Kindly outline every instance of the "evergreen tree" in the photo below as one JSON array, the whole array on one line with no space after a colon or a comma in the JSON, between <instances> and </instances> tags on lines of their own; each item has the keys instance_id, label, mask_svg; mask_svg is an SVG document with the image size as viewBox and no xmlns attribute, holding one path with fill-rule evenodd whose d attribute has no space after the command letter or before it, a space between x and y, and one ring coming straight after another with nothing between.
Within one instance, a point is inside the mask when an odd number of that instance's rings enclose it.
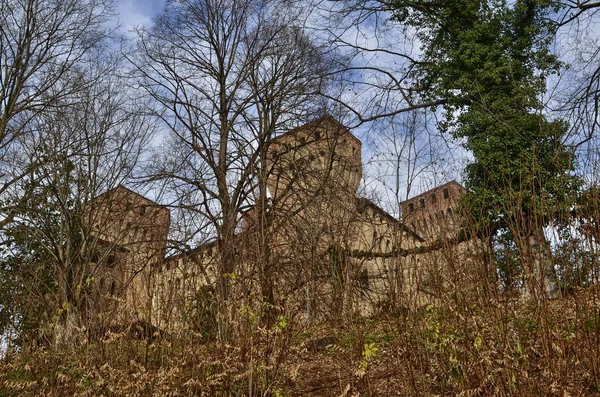
<instances>
[{"instance_id":1,"label":"evergreen tree","mask_svg":"<svg viewBox=\"0 0 600 397\"><path fill-rule=\"evenodd\" d=\"M561 120L549 120L544 113L541 98L546 86L546 78L559 70L561 65L549 49L556 28L548 16L554 11L552 2L544 0L450 0L442 2L433 1L397 2L395 18L416 28L423 46L423 62L415 74L429 96L445 99L443 129L462 141L475 158L466 168L467 203L479 230L496 230L501 227L509 230L519 247L526 272L532 274L551 271L545 256L548 251L542 229L549 221L569 209L571 194L577 186L577 179L572 175L574 156L564 143L568 125ZM530 283L529 287L535 291L535 285Z\"/></svg>"}]
</instances>

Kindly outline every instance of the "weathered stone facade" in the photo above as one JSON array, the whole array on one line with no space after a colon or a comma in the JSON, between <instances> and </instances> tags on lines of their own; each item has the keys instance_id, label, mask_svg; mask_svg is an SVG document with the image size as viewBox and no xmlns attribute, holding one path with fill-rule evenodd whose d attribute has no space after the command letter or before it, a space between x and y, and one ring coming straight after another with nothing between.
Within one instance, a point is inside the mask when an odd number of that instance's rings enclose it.
<instances>
[{"instance_id":1,"label":"weathered stone facade","mask_svg":"<svg viewBox=\"0 0 600 397\"><path fill-rule=\"evenodd\" d=\"M397 219L366 198L356 197L362 174L361 142L346 128L330 116L326 116L276 138L270 144L265 164L267 169L268 205L260 215L258 208L248 211L243 218L239 244L244 250L244 263L239 264L239 277L247 277L257 290L265 290L264 271L271 271L278 279L267 282L272 301L293 300L306 301L306 316L317 316L317 302L342 312L354 311L368 313L390 302L404 306L417 306L428 301L424 261L433 262L438 269L445 260L436 253L420 253L420 249L440 239L456 235L460 228L457 206L465 190L456 182L450 182L401 203L402 219ZM160 327L194 323L182 309L197 304L200 295L214 286L218 254L215 244L206 244L186 253L163 259L169 219L168 210L125 189L117 189L99 214L101 219L113 219L117 222L105 241L121 245L124 273L134 287L132 294L144 295L144 304L126 294L127 305L150 308L145 317ZM267 256L261 243L267 234L269 243ZM144 214L135 208L152 208ZM161 268L161 272L145 270Z\"/></svg>"},{"instance_id":2,"label":"weathered stone facade","mask_svg":"<svg viewBox=\"0 0 600 397\"><path fill-rule=\"evenodd\" d=\"M451 181L427 191L401 203L401 209L404 223L417 233L428 241L432 241L444 236L453 236L459 231L461 226L458 217L457 209L459 208L459 202L465 193L465 189L455 181Z\"/></svg>"},{"instance_id":3,"label":"weathered stone facade","mask_svg":"<svg viewBox=\"0 0 600 397\"><path fill-rule=\"evenodd\" d=\"M98 290L99 294L94 303L97 307L97 311L108 318L108 322L112 319L129 322L148 319L152 308L153 273L162 265L166 252L166 245L170 222L170 213L168 209L122 186L118 186L94 199L89 205L89 221L91 225L91 237L100 242L93 256L93 263L89 264L96 269Z\"/></svg>"}]
</instances>

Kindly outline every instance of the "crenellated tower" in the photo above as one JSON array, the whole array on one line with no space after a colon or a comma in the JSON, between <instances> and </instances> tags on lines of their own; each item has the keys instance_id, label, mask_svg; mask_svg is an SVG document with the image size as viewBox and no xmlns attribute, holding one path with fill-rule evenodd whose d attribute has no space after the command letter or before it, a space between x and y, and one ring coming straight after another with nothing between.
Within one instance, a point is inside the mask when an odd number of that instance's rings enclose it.
<instances>
[{"instance_id":1,"label":"crenellated tower","mask_svg":"<svg viewBox=\"0 0 600 397\"><path fill-rule=\"evenodd\" d=\"M304 207L309 207L315 203L347 203L354 206L354 198L359 186L362 175L361 142L350 131L331 116L326 115L276 138L270 143L267 162L268 176L268 188L275 205L292 210L300 210Z\"/></svg>"},{"instance_id":2,"label":"crenellated tower","mask_svg":"<svg viewBox=\"0 0 600 397\"><path fill-rule=\"evenodd\" d=\"M450 236L455 234L460 229L461 225L458 212L460 201L465 193L465 188L455 181L454 180L434 188L401 203L402 216L404 223L426 240L435 240L443 236Z\"/></svg>"}]
</instances>

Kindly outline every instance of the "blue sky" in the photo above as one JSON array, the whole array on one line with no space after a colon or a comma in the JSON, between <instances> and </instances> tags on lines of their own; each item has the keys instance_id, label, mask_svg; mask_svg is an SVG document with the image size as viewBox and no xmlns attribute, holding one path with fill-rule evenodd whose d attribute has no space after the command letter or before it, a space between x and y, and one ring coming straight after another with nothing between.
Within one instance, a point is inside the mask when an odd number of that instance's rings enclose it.
<instances>
[{"instance_id":1,"label":"blue sky","mask_svg":"<svg viewBox=\"0 0 600 397\"><path fill-rule=\"evenodd\" d=\"M128 30L139 25L145 25L151 23L152 18L162 10L166 0L116 0L115 5L116 11L119 16L120 21L124 28Z\"/></svg>"},{"instance_id":2,"label":"blue sky","mask_svg":"<svg viewBox=\"0 0 600 397\"><path fill-rule=\"evenodd\" d=\"M381 204L391 211L396 212L395 204L398 199L391 188L394 184L389 174L394 169L389 169L388 157L394 158L398 153L387 153L386 149L387 143L379 141L379 131L370 133L367 125L352 131L363 141L364 181L364 194L370 195L375 194L381 200ZM414 181L413 190L408 195L412 196L432 187L431 184L438 184L454 178L459 178L459 174L457 164L453 164L456 160L449 156L447 150L437 151L432 153L424 147L432 145L441 148L447 148L437 135L426 134L419 146L422 146L418 168L422 170L418 179ZM166 0L116 0L115 5L121 26L126 31L130 31L137 26L144 25L149 27L152 23L152 18L162 11ZM385 30L381 32L372 31L373 26L367 24L361 27L361 35L352 29L345 31L349 41L359 40L361 45L374 48L381 45L393 46L409 52L415 50L405 46L416 47L414 40L402 41L402 37L393 25L389 26L380 25ZM377 58L370 53L366 55L358 55L356 62L367 63L372 66L382 66L385 70L399 61L393 57L378 54ZM374 76L361 75L353 77L359 80L374 78ZM407 193L403 191L401 199L405 199ZM407 176L403 175L401 180L405 180ZM403 132L397 132L403 137ZM442 164L446 169L440 169Z\"/></svg>"}]
</instances>

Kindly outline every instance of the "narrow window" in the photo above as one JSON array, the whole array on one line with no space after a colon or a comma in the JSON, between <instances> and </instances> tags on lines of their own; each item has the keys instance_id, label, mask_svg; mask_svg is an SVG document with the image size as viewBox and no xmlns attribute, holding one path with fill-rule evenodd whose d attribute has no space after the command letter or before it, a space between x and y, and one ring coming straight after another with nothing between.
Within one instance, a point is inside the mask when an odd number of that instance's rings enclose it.
<instances>
[{"instance_id":1,"label":"narrow window","mask_svg":"<svg viewBox=\"0 0 600 397\"><path fill-rule=\"evenodd\" d=\"M453 213L451 208L448 208L447 211L448 216L453 219Z\"/></svg>"},{"instance_id":2,"label":"narrow window","mask_svg":"<svg viewBox=\"0 0 600 397\"><path fill-rule=\"evenodd\" d=\"M315 138L315 140L320 140L321 136L321 133L318 131L317 130L314 134Z\"/></svg>"},{"instance_id":3,"label":"narrow window","mask_svg":"<svg viewBox=\"0 0 600 397\"><path fill-rule=\"evenodd\" d=\"M431 197L431 201L434 205L437 201L437 198L435 194L432 194Z\"/></svg>"},{"instance_id":4,"label":"narrow window","mask_svg":"<svg viewBox=\"0 0 600 397\"><path fill-rule=\"evenodd\" d=\"M425 208L425 200L426 199L422 198L419 200L420 206L421 208Z\"/></svg>"},{"instance_id":5,"label":"narrow window","mask_svg":"<svg viewBox=\"0 0 600 397\"><path fill-rule=\"evenodd\" d=\"M444 189L443 190L443 198L445 199L449 199L449 193L447 188L446 188Z\"/></svg>"},{"instance_id":6,"label":"narrow window","mask_svg":"<svg viewBox=\"0 0 600 397\"><path fill-rule=\"evenodd\" d=\"M414 211L414 205L415 204L411 203L408 205L409 213L413 213Z\"/></svg>"}]
</instances>

